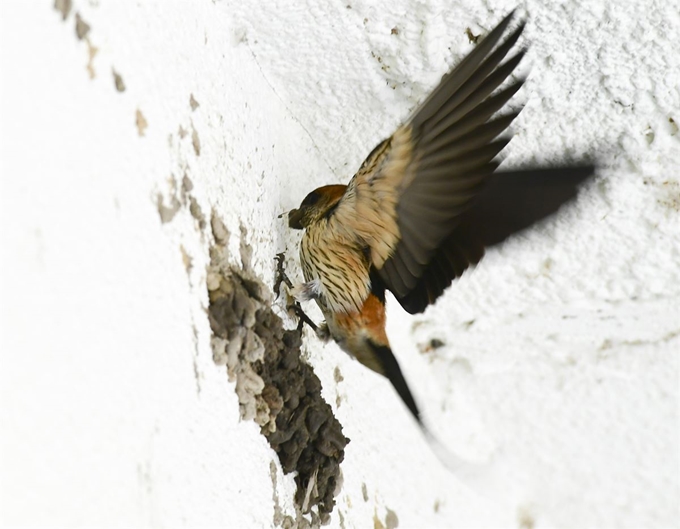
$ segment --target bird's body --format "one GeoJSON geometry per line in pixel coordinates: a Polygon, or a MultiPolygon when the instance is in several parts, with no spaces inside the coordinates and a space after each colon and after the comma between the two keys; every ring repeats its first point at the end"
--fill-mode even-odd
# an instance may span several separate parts
{"type": "Polygon", "coordinates": [[[387,377],[421,425],[421,416],[392,351],[385,331],[385,289],[390,290],[407,312],[421,313],[470,265],[478,263],[486,248],[548,216],[576,194],[577,184],[592,173],[592,166],[532,169],[498,174],[496,157],[510,139],[497,137],[505,131],[518,112],[495,116],[522,85],[523,80],[511,82],[506,88],[498,88],[508,79],[524,54],[523,50],[500,65],[521,34],[523,24],[496,47],[512,19],[510,14],[452,71],[404,124],[372,151],[348,185],[330,185],[313,190],[289,216],[290,227],[305,230],[299,251],[305,283],[293,291],[300,300],[315,299],[324,314],[330,336],[348,353],[374,371],[387,377]]]}

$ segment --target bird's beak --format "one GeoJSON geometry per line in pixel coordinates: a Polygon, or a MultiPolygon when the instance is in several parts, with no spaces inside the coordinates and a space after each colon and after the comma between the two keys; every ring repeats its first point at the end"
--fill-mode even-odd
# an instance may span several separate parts
{"type": "Polygon", "coordinates": [[[305,227],[301,224],[302,216],[302,211],[299,209],[292,209],[288,214],[288,219],[289,227],[295,229],[302,229],[305,227]]]}

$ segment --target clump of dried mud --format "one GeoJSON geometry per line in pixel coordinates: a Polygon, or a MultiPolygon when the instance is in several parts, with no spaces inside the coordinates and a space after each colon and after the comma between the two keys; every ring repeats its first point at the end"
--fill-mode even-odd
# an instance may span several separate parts
{"type": "Polygon", "coordinates": [[[212,345],[215,362],[226,366],[230,379],[235,381],[242,419],[254,419],[278,456],[285,473],[297,471],[295,479],[297,486],[295,500],[302,512],[308,512],[316,506],[322,522],[327,520],[335,504],[334,496],[341,480],[340,465],[344,456],[344,448],[349,441],[342,433],[342,427],[333,415],[331,407],[322,399],[320,382],[310,366],[303,362],[300,357],[301,333],[297,330],[284,330],[281,319],[271,310],[272,292],[249,271],[229,264],[227,245],[229,234],[221,220],[213,214],[211,225],[215,241],[210,251],[211,262],[208,270],[209,318],[213,334],[212,345]]]}

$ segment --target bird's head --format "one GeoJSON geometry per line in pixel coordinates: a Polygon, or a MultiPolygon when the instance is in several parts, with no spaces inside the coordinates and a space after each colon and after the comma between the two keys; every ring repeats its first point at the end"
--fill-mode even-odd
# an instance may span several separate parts
{"type": "Polygon", "coordinates": [[[291,210],[288,215],[289,223],[289,227],[296,229],[303,229],[312,224],[331,211],[338,203],[344,194],[346,187],[345,185],[328,185],[316,189],[308,194],[302,202],[299,208],[291,210]]]}

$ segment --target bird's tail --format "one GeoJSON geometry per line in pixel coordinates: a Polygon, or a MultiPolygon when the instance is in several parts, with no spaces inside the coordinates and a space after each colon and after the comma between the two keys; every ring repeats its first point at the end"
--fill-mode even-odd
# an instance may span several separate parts
{"type": "Polygon", "coordinates": [[[424,427],[419,409],[407,383],[403,375],[400,367],[389,346],[378,344],[371,340],[368,340],[368,344],[375,355],[381,368],[381,373],[390,381],[400,397],[421,427],[424,427]]]}
{"type": "Polygon", "coordinates": [[[471,461],[449,449],[435,437],[422,416],[398,363],[389,346],[377,344],[369,339],[369,344],[381,368],[381,373],[388,378],[402,400],[414,416],[434,454],[448,470],[469,487],[484,496],[497,499],[501,497],[507,485],[503,470],[503,456],[499,453],[495,453],[489,460],[482,462],[471,461]]]}

